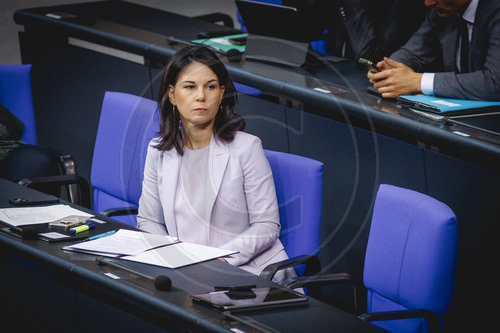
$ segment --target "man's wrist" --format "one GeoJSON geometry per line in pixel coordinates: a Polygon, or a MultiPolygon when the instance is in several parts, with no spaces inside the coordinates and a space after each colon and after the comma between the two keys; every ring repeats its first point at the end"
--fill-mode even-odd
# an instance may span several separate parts
{"type": "Polygon", "coordinates": [[[422,91],[421,88],[421,83],[423,74],[421,73],[415,73],[415,82],[414,87],[415,91],[413,92],[418,93],[420,93],[422,91]]]}

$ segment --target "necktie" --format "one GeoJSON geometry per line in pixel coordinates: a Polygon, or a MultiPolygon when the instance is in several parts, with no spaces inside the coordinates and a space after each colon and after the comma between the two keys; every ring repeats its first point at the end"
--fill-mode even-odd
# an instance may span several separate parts
{"type": "Polygon", "coordinates": [[[458,31],[460,38],[461,42],[460,47],[460,72],[465,73],[469,72],[469,37],[468,30],[467,21],[460,17],[458,27],[458,31]]]}

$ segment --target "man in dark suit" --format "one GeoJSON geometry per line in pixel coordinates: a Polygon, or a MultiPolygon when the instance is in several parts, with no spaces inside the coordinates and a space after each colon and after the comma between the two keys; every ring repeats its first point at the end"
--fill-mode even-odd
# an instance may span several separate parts
{"type": "Polygon", "coordinates": [[[329,10],[323,10],[326,15],[328,32],[326,39],[328,43],[328,54],[356,60],[363,58],[376,62],[382,60],[383,56],[390,54],[404,45],[424,20],[427,12],[426,7],[418,0],[327,0],[328,6],[333,7],[329,10]]]}
{"type": "Polygon", "coordinates": [[[281,4],[297,8],[304,16],[308,24],[308,33],[312,40],[317,39],[326,40],[329,54],[356,60],[361,57],[374,61],[382,60],[383,56],[391,53],[400,48],[412,35],[418,28],[425,17],[427,11],[421,0],[283,0],[281,4]],[[327,29],[326,35],[322,34],[327,29]]]}
{"type": "Polygon", "coordinates": [[[370,81],[383,97],[393,98],[403,94],[421,93],[445,97],[481,100],[500,100],[500,0],[425,0],[425,5],[433,8],[419,29],[403,47],[376,65],[381,72],[370,71],[368,75],[370,81]]]}

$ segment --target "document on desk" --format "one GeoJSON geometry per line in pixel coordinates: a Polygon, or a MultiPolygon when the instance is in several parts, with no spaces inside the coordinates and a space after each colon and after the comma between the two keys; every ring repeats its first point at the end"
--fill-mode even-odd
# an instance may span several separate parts
{"type": "Polygon", "coordinates": [[[177,268],[205,261],[237,253],[237,251],[228,250],[185,242],[179,242],[170,246],[160,247],[147,251],[141,253],[134,256],[130,256],[120,257],[122,259],[170,268],[177,268]]]}
{"type": "Polygon", "coordinates": [[[0,220],[10,225],[15,226],[38,224],[49,223],[68,216],[75,215],[88,217],[92,217],[93,215],[84,212],[67,205],[57,204],[57,205],[34,207],[28,207],[8,208],[0,209],[0,220]]]}
{"type": "Polygon", "coordinates": [[[136,255],[142,252],[162,246],[171,245],[177,243],[177,238],[171,236],[151,234],[149,233],[131,230],[121,229],[110,236],[89,241],[85,241],[80,243],[63,247],[62,249],[71,251],[82,252],[97,255],[109,256],[126,255],[136,255]]]}

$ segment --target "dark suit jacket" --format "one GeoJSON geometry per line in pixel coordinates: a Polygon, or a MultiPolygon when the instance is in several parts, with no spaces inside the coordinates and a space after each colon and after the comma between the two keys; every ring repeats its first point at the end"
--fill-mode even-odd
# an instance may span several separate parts
{"type": "Polygon", "coordinates": [[[342,56],[342,46],[347,40],[346,57],[357,60],[361,57],[375,62],[390,54],[404,45],[421,24],[427,13],[423,0],[326,0],[331,8],[320,10],[328,14],[327,21],[328,33],[327,37],[329,54],[342,56]]]}
{"type": "Polygon", "coordinates": [[[438,96],[480,100],[500,100],[500,0],[480,0],[477,9],[470,47],[471,52],[470,61],[471,73],[456,74],[457,27],[458,16],[445,19],[439,18],[433,9],[429,14],[420,28],[401,49],[392,54],[391,58],[407,65],[417,72],[436,72],[434,79],[434,94],[438,96]]]}

